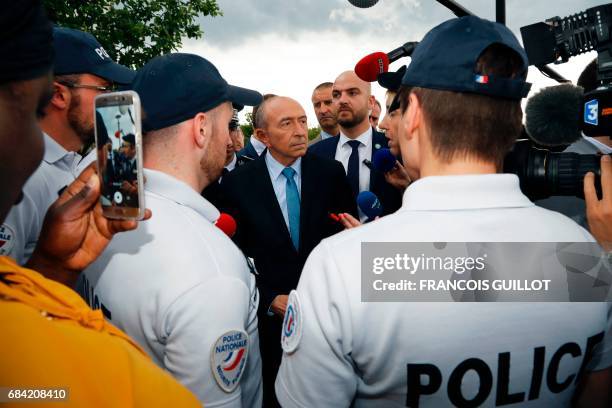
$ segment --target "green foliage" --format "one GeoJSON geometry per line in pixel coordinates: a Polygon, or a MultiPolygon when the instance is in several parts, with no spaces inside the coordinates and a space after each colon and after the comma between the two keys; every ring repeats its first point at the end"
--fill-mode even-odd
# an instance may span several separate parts
{"type": "Polygon", "coordinates": [[[317,127],[313,128],[309,128],[308,133],[308,140],[310,141],[314,139],[318,136],[319,136],[321,130],[320,127],[317,127]]]}
{"type": "Polygon", "coordinates": [[[121,64],[137,69],[153,57],[176,50],[181,46],[183,37],[196,39],[201,37],[203,33],[197,21],[198,16],[216,16],[223,15],[215,0],[44,0],[44,4],[51,20],[60,26],[79,29],[93,34],[113,59],[121,64]]]}
{"type": "Polygon", "coordinates": [[[250,124],[244,124],[240,125],[240,126],[242,130],[246,141],[248,142],[248,140],[253,133],[254,132],[252,124],[248,123],[250,124]]]}

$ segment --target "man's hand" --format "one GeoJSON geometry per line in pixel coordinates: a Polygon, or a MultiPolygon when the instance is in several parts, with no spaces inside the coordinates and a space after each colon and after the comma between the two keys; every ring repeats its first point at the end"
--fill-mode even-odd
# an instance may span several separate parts
{"type": "Polygon", "coordinates": [[[387,182],[399,190],[404,191],[412,181],[403,165],[398,161],[396,161],[394,168],[388,172],[385,173],[385,178],[387,182]]]}
{"type": "Polygon", "coordinates": [[[601,173],[602,199],[598,200],[595,187],[595,175],[591,172],[587,173],[584,179],[584,193],[586,204],[587,221],[592,234],[597,240],[604,250],[608,252],[612,251],[612,158],[608,155],[603,155],[601,161],[601,173]]]}
{"type": "MultiPolygon", "coordinates": [[[[58,281],[72,287],[78,278],[78,274],[95,260],[102,252],[108,244],[115,233],[132,230],[137,227],[138,222],[130,220],[113,220],[105,218],[102,213],[102,209],[98,199],[100,194],[100,180],[95,171],[95,164],[92,164],[72,183],[65,190],[49,209],[46,215],[41,233],[34,251],[26,266],[39,272],[47,277],[58,281]]],[[[152,216],[150,210],[145,210],[145,220],[152,216]]]]}
{"type": "Polygon", "coordinates": [[[341,213],[337,215],[340,217],[340,221],[345,228],[345,229],[349,229],[357,227],[362,225],[360,221],[354,217],[349,213],[341,213]]]}
{"type": "Polygon", "coordinates": [[[274,298],[274,299],[270,307],[271,310],[274,314],[283,318],[286,310],[288,299],[288,295],[279,295],[274,298]]]}

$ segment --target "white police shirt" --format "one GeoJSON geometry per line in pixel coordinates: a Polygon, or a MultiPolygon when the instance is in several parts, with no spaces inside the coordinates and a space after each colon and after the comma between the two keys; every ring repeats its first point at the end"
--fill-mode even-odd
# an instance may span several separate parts
{"type": "MultiPolygon", "coordinates": [[[[592,236],[565,216],[535,206],[520,192],[518,178],[513,174],[494,175],[428,177],[410,184],[404,195],[403,207],[397,212],[361,227],[346,231],[324,240],[313,250],[304,267],[297,290],[297,302],[290,299],[289,306],[295,304],[300,308],[296,320],[301,337],[283,338],[285,353],[276,381],[276,395],[284,407],[359,407],[402,406],[439,407],[458,405],[482,393],[482,407],[514,402],[527,406],[568,406],[576,387],[573,376],[580,370],[589,339],[600,338],[609,330],[608,307],[603,303],[361,303],[360,242],[593,242],[592,236]]],[[[612,366],[611,339],[607,335],[598,345],[588,366],[589,371],[612,366]]]]}
{"type": "Polygon", "coordinates": [[[43,134],[45,149],[43,160],[36,170],[27,181],[22,189],[23,197],[21,201],[12,208],[0,229],[0,255],[9,255],[22,265],[29,259],[35,247],[42,228],[44,218],[49,207],[59,197],[59,193],[67,186],[74,181],[83,170],[96,159],[95,149],[84,157],[75,152],[69,152],[47,134],[43,134]]]}
{"type": "Polygon", "coordinates": [[[218,210],[186,184],[164,173],[145,168],[145,205],[152,210],[152,219],[139,223],[137,230],[116,235],[103,253],[84,273],[77,289],[93,308],[100,308],[109,320],[123,330],[141,345],[157,364],[168,371],[195,394],[205,406],[226,407],[261,406],[261,366],[257,322],[258,293],[245,257],[226,235],[213,224],[219,217],[218,210]]]}

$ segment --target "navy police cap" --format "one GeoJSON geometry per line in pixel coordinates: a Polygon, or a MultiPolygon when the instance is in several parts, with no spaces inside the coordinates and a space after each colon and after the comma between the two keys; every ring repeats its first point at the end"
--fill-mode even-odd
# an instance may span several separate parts
{"type": "Polygon", "coordinates": [[[473,16],[450,19],[429,31],[415,49],[410,63],[402,80],[403,85],[423,88],[480,94],[516,100],[526,97],[531,86],[526,80],[528,65],[527,55],[512,32],[503,25],[473,16]],[[523,63],[521,72],[513,79],[482,75],[476,73],[476,63],[483,51],[493,44],[500,44],[508,47],[519,55],[523,63]]]}
{"type": "Polygon", "coordinates": [[[80,74],[89,73],[119,84],[129,84],[135,76],[136,72],[113,61],[106,51],[93,35],[85,32],[74,29],[58,27],[54,27],[53,32],[53,37],[55,54],[54,67],[54,74],[59,75],[80,74]]]}
{"type": "Polygon", "coordinates": [[[139,70],[132,84],[132,89],[139,94],[145,114],[143,120],[143,131],[157,130],[168,127],[194,117],[198,112],[206,112],[225,102],[230,102],[235,105],[255,106],[261,102],[262,98],[261,94],[255,91],[230,85],[224,80],[214,65],[204,58],[193,54],[179,53],[173,53],[154,58],[139,70]]]}

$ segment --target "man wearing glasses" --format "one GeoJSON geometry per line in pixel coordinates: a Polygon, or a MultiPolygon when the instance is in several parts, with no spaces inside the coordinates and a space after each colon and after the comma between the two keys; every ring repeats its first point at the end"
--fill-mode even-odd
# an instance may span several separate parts
{"type": "Polygon", "coordinates": [[[83,157],[79,152],[94,140],[94,98],[101,93],[113,91],[115,84],[129,84],[133,79],[135,72],[112,61],[106,51],[92,35],[78,30],[55,27],[53,31],[55,53],[53,87],[53,91],[49,104],[38,112],[40,126],[44,133],[44,157],[39,167],[26,183],[20,201],[14,205],[4,223],[0,228],[0,255],[10,255],[20,264],[24,264],[29,258],[37,241],[47,209],[56,200],[63,189],[78,177],[82,170],[95,160],[95,151],[83,157]]]}

